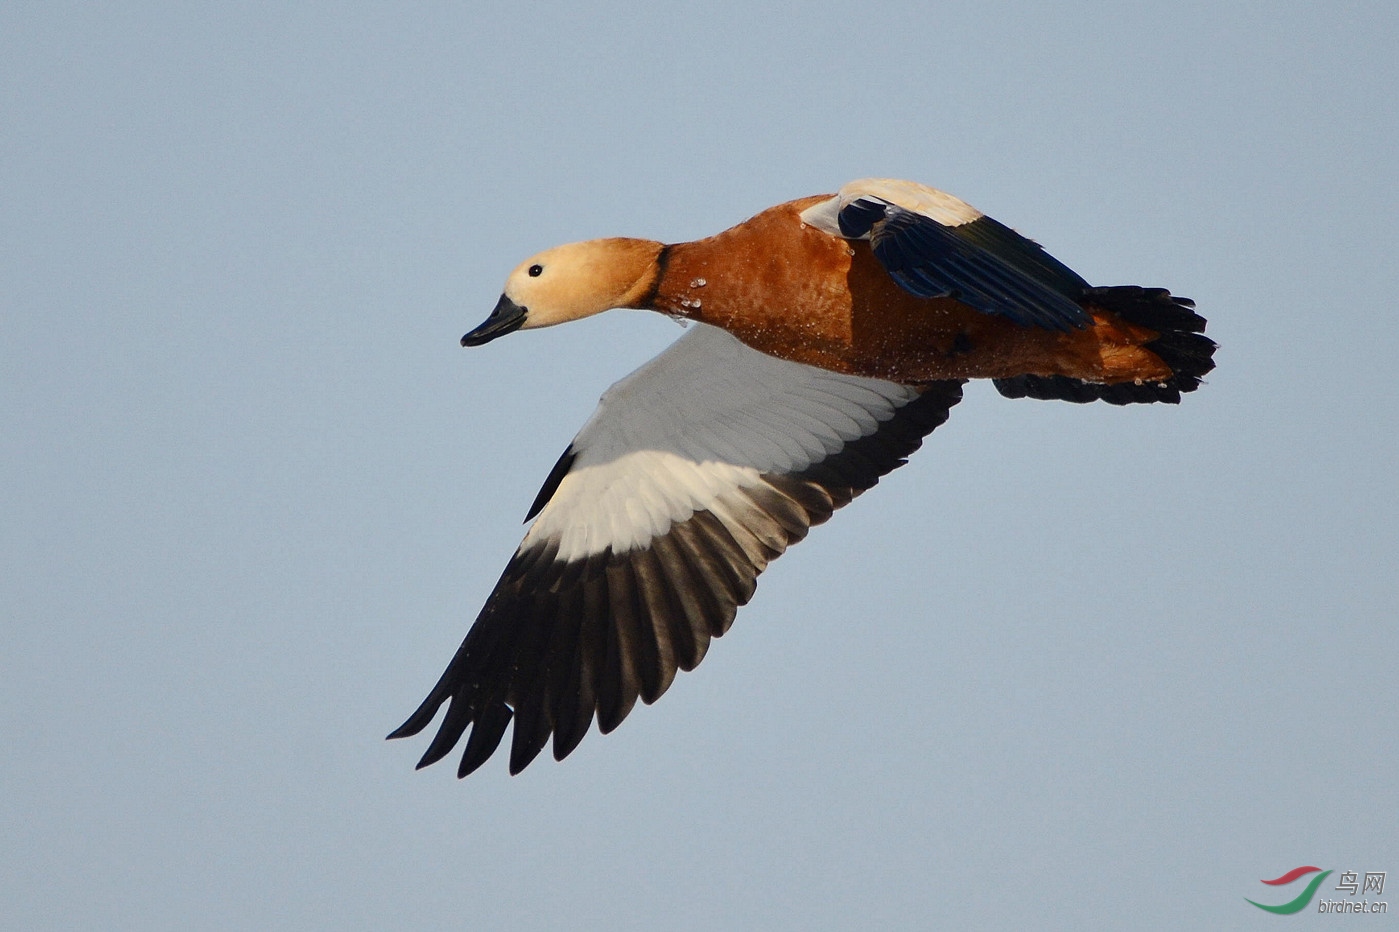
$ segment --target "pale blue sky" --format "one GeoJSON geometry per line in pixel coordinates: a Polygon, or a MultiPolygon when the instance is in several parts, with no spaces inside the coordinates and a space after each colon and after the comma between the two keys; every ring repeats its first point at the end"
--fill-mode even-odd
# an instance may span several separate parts
{"type": "Polygon", "coordinates": [[[1242,902],[1285,897],[1257,882],[1302,864],[1399,875],[1396,473],[1399,89],[1395,4],[734,4],[669,14],[654,4],[534,5],[82,5],[8,2],[0,7],[0,721],[0,907],[22,929],[745,928],[1269,928],[1282,921],[1242,902]],[[1094,283],[1163,285],[1197,300],[1220,347],[1217,373],[1179,408],[1012,402],[979,385],[908,465],[774,565],[729,634],[653,708],[512,780],[501,758],[461,783],[448,765],[412,772],[426,739],[384,743],[440,674],[522,533],[520,520],[549,468],[603,390],[681,332],[664,318],[626,312],[463,351],[456,340],[490,311],[508,269],[538,248],[597,235],[699,238],[780,202],[872,174],[910,178],[947,189],[1034,238],[1094,283]]]}

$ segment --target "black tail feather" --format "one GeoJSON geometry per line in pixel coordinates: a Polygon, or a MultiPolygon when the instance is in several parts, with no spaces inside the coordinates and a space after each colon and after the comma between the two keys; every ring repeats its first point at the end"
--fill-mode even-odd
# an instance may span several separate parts
{"type": "Polygon", "coordinates": [[[1005,397],[1056,400],[1084,403],[1099,400],[1118,405],[1134,403],[1179,403],[1182,394],[1194,391],[1201,383],[1203,376],[1214,368],[1213,355],[1217,345],[1203,334],[1207,321],[1194,311],[1192,299],[1174,296],[1164,289],[1135,286],[1092,287],[1085,291],[1084,303],[1114,313],[1125,321],[1157,331],[1159,336],[1144,346],[1171,368],[1173,374],[1163,381],[1108,384],[1089,382],[1062,376],[1025,375],[993,380],[996,387],[1005,397]]]}

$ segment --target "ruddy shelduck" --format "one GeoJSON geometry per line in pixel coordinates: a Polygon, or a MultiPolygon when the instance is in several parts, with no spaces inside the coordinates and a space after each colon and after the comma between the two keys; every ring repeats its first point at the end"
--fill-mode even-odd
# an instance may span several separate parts
{"type": "Polygon", "coordinates": [[[727,630],[768,563],[910,455],[959,401],[965,379],[990,378],[1005,396],[1116,403],[1177,402],[1213,367],[1214,346],[1190,300],[1138,286],[1094,287],[1031,241],[946,193],[907,181],[864,179],[837,192],[783,203],[710,238],[674,245],[616,237],[560,246],[527,259],[512,272],[490,318],[462,338],[463,346],[478,346],[508,333],[577,320],[613,308],[650,309],[698,323],[663,353],[611,388],[551,472],[525,519],[534,521],[440,681],[393,738],[419,733],[447,702],[447,712],[418,767],[444,758],[470,728],[457,774],[470,774],[495,752],[513,718],[510,773],[519,773],[552,740],[556,760],[570,754],[595,720],[604,734],[617,727],[639,700],[651,704],[727,630]]]}

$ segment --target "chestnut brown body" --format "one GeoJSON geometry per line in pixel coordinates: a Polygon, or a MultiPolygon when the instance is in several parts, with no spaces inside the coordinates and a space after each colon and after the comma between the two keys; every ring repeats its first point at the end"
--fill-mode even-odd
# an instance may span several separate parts
{"type": "Polygon", "coordinates": [[[1110,311],[1087,306],[1094,325],[1065,332],[1023,325],[973,309],[952,298],[922,299],[899,287],[873,254],[867,241],[836,238],[801,221],[801,211],[831,197],[820,195],[775,206],[734,227],[708,238],[666,247],[658,258],[654,288],[638,306],[719,326],[762,352],[829,370],[908,383],[947,379],[1059,375],[1092,382],[1148,381],[1169,378],[1172,370],[1145,346],[1159,336],[1155,331],[1126,322],[1110,311]]]}

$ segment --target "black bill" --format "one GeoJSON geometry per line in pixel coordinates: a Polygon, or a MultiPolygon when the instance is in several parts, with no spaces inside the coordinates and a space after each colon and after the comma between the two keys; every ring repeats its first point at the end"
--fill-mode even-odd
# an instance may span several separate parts
{"type": "Polygon", "coordinates": [[[460,338],[462,346],[479,346],[519,329],[523,324],[527,315],[527,309],[516,304],[503,294],[486,321],[460,338]]]}

